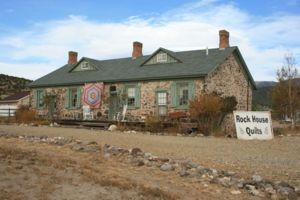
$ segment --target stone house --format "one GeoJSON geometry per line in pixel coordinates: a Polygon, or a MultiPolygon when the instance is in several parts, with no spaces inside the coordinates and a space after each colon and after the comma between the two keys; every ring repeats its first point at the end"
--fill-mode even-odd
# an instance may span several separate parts
{"type": "Polygon", "coordinates": [[[94,119],[103,120],[114,120],[117,116],[127,104],[126,120],[141,121],[149,115],[166,116],[171,113],[180,111],[187,112],[189,101],[195,96],[202,93],[215,91],[225,96],[235,96],[238,102],[237,110],[250,110],[252,105],[252,91],[256,86],[238,47],[229,47],[229,32],[222,30],[218,32],[220,38],[219,48],[176,52],[163,48],[159,48],[150,55],[143,56],[141,42],[133,42],[133,48],[132,57],[106,60],[99,60],[83,57],[77,61],[77,52],[70,51],[68,63],[60,68],[38,79],[30,84],[31,92],[31,106],[41,114],[47,114],[43,100],[43,96],[47,93],[56,95],[54,111],[58,118],[67,118],[82,119],[83,105],[87,105],[94,119]]]}

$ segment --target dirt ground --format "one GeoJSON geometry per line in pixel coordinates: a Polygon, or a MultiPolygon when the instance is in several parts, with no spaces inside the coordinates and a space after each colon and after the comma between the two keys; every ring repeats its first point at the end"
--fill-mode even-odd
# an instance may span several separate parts
{"type": "MultiPolygon", "coordinates": [[[[156,199],[253,199],[257,198],[243,192],[239,195],[231,195],[231,189],[212,184],[204,185],[192,179],[184,179],[173,173],[166,173],[156,169],[142,167],[138,168],[115,160],[104,160],[101,155],[87,155],[83,153],[75,153],[68,149],[49,145],[2,138],[0,142],[0,154],[1,158],[0,173],[0,199],[156,199]]],[[[146,152],[150,152],[155,155],[176,159],[190,159],[204,166],[233,171],[242,177],[248,177],[257,174],[274,181],[281,180],[286,181],[295,186],[300,187],[300,137],[295,136],[276,138],[270,141],[243,141],[235,139],[196,137],[159,136],[140,133],[135,134],[71,128],[14,126],[10,125],[0,125],[0,132],[22,135],[46,135],[50,137],[60,136],[85,140],[93,140],[102,145],[109,144],[125,148],[139,147],[146,152]]]]}

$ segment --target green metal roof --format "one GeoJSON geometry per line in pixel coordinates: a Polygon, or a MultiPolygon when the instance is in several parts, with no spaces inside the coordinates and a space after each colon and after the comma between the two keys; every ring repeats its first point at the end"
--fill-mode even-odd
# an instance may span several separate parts
{"type": "Polygon", "coordinates": [[[143,63],[151,58],[155,54],[140,57],[135,59],[130,58],[125,58],[106,60],[97,60],[84,57],[75,65],[67,64],[60,68],[36,80],[29,85],[29,87],[42,87],[57,86],[78,85],[90,82],[117,82],[134,81],[153,80],[157,80],[204,77],[212,71],[226,59],[231,53],[236,53],[240,59],[247,75],[254,88],[255,88],[255,84],[251,75],[237,47],[227,47],[229,48],[221,49],[217,48],[208,50],[208,55],[206,55],[206,49],[189,51],[174,52],[161,48],[156,51],[163,50],[181,62],[171,63],[163,63],[152,65],[143,65],[143,63]],[[97,70],[91,71],[80,71],[72,72],[72,69],[84,60],[97,67],[97,70]]]}

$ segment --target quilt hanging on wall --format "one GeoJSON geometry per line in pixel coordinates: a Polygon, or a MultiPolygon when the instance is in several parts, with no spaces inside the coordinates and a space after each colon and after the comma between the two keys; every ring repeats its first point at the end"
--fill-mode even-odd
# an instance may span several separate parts
{"type": "Polygon", "coordinates": [[[101,99],[103,92],[103,83],[86,83],[83,89],[82,104],[85,105],[90,106],[90,108],[99,108],[101,104],[101,99]]]}

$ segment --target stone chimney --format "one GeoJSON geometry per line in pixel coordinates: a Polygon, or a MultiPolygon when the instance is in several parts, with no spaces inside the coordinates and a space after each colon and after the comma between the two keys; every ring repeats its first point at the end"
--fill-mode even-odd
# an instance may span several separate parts
{"type": "Polygon", "coordinates": [[[68,64],[76,64],[77,63],[77,59],[78,53],[73,51],[69,51],[68,55],[69,53],[68,64]]]}
{"type": "Polygon", "coordinates": [[[135,59],[144,55],[142,53],[142,48],[143,44],[139,42],[135,41],[134,43],[133,41],[133,46],[132,59],[135,59]]]}
{"type": "Polygon", "coordinates": [[[220,30],[219,33],[219,37],[220,41],[219,44],[219,48],[222,49],[229,47],[229,32],[225,30],[220,30]]]}

